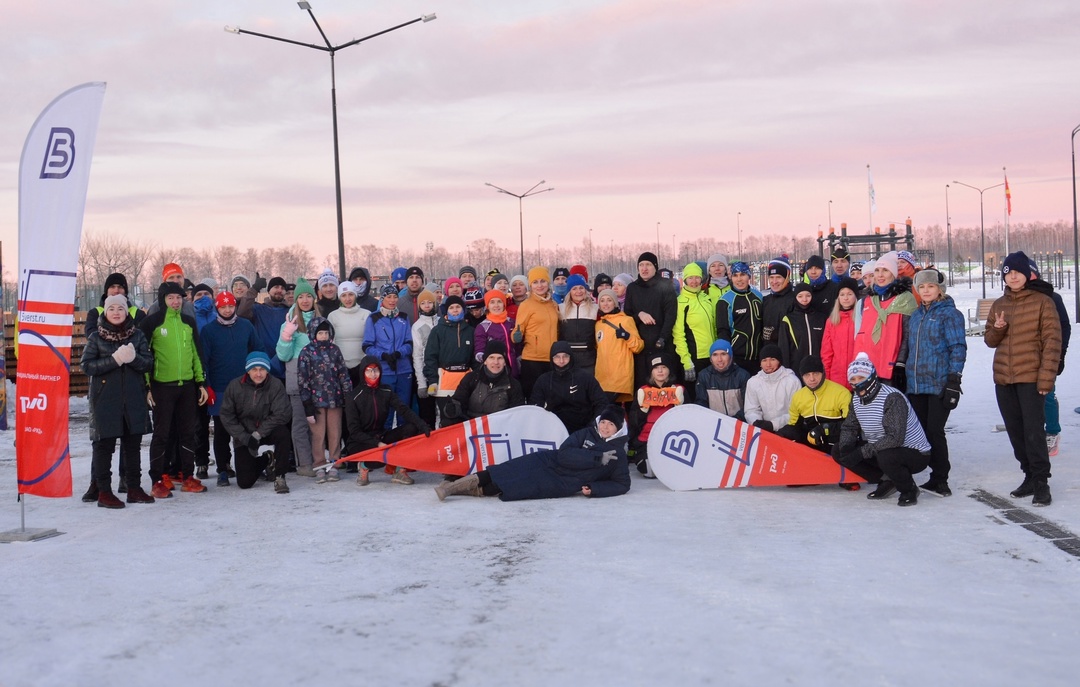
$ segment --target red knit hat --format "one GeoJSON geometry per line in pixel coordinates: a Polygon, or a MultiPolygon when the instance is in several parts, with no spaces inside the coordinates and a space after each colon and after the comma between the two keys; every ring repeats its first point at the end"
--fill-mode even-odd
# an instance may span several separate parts
{"type": "Polygon", "coordinates": [[[221,308],[225,306],[236,306],[237,302],[235,297],[231,292],[223,291],[216,296],[215,303],[216,308],[221,308]]]}

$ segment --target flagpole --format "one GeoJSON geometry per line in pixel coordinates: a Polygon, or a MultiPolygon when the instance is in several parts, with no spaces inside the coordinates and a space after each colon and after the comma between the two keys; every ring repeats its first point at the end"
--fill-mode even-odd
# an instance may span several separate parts
{"type": "Polygon", "coordinates": [[[869,222],[869,233],[873,234],[874,227],[873,222],[873,210],[874,200],[873,196],[874,194],[871,176],[870,165],[866,164],[868,179],[868,200],[869,222]]]}

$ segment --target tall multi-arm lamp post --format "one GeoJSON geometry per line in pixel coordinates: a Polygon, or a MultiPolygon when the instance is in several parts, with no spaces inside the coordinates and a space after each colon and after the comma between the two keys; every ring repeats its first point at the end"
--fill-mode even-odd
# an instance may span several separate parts
{"type": "Polygon", "coordinates": [[[297,3],[300,9],[307,12],[316,26],[325,44],[321,45],[302,42],[230,26],[223,27],[226,32],[256,36],[290,44],[322,51],[329,53],[331,70],[331,97],[333,132],[334,162],[337,219],[337,233],[340,277],[343,281],[347,276],[345,269],[345,254],[340,164],[336,94],[335,54],[341,50],[404,27],[420,22],[428,22],[436,19],[435,13],[428,14],[364,37],[335,46],[329,40],[313,14],[310,3],[304,0],[297,3]]]}
{"type": "MultiPolygon", "coordinates": [[[[554,190],[553,187],[537,190],[537,187],[547,182],[543,179],[527,191],[521,194],[516,194],[490,183],[485,182],[485,185],[495,189],[499,192],[519,199],[519,236],[520,240],[521,274],[526,274],[525,269],[523,229],[523,211],[522,202],[524,198],[541,193],[554,190]]],[[[538,234],[538,256],[540,251],[538,234]]]]}
{"type": "Polygon", "coordinates": [[[980,196],[980,244],[982,255],[981,260],[983,276],[982,281],[982,298],[986,299],[986,275],[985,230],[983,196],[984,192],[991,189],[1004,186],[1004,182],[991,186],[980,189],[974,186],[954,180],[952,183],[969,188],[978,192],[980,196]]]}

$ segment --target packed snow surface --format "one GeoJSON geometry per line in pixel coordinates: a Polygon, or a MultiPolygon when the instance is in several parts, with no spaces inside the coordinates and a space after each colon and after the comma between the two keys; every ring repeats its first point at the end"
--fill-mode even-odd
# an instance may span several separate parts
{"type": "MultiPolygon", "coordinates": [[[[979,337],[971,337],[961,403],[949,420],[953,498],[924,494],[912,509],[829,486],[678,493],[636,475],[630,494],[616,498],[504,503],[492,498],[435,499],[436,475],[418,475],[415,486],[392,485],[382,473],[363,489],[349,479],[322,485],[290,474],[288,495],[275,495],[269,482],[244,492],[207,481],[210,491],[113,511],[79,502],[91,471],[85,400],[72,399],[71,445],[74,499],[27,499],[27,527],[57,527],[61,537],[0,547],[0,685],[201,684],[314,685],[691,685],[1074,685],[1080,634],[1080,558],[969,495],[982,489],[1072,533],[1080,533],[1079,362],[1068,366],[1058,385],[1063,428],[1061,453],[1053,460],[1053,506],[1039,509],[1007,495],[1022,479],[1005,434],[992,432],[1000,422],[990,373],[992,353],[979,337]]],[[[13,431],[6,434],[0,452],[0,531],[19,528],[13,431]]],[[[979,283],[949,290],[965,313],[979,297],[979,283]]]]}

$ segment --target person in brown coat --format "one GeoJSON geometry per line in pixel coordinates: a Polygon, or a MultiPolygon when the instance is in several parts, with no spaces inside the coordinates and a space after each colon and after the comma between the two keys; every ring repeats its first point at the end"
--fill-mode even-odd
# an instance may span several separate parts
{"type": "Polygon", "coordinates": [[[1019,251],[1006,256],[1002,270],[1006,289],[1004,295],[995,301],[990,312],[984,339],[988,346],[995,349],[993,368],[997,402],[1016,458],[1025,476],[1022,484],[1010,493],[1015,499],[1033,495],[1032,505],[1045,506],[1052,502],[1048,482],[1051,475],[1045,432],[1044,396],[1054,388],[1062,346],[1061,327],[1055,304],[1049,296],[1026,287],[1031,277],[1028,256],[1019,251]]]}

